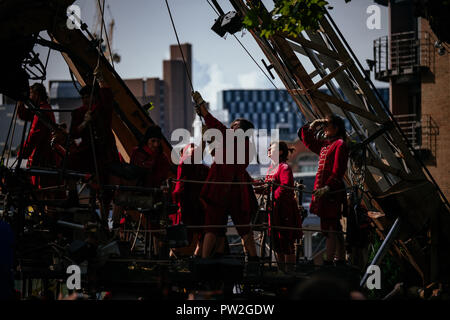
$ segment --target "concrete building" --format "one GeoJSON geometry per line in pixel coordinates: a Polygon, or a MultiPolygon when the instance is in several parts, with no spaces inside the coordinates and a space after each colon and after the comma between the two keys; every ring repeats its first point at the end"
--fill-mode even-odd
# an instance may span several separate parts
{"type": "Polygon", "coordinates": [[[415,2],[410,0],[406,1],[377,0],[376,3],[389,6],[389,35],[374,40],[374,57],[375,79],[389,83],[391,111],[398,120],[413,147],[417,150],[418,154],[429,170],[447,198],[450,198],[450,149],[447,144],[450,136],[449,124],[450,112],[450,56],[447,49],[439,51],[434,45],[438,39],[431,29],[427,20],[414,16],[415,2]]]}

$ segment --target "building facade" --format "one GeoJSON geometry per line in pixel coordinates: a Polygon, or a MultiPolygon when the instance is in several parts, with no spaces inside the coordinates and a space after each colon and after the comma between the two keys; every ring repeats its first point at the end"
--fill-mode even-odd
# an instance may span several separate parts
{"type": "Polygon", "coordinates": [[[388,82],[390,90],[390,109],[398,121],[409,141],[416,151],[417,156],[422,160],[447,198],[450,199],[450,149],[447,144],[450,133],[448,119],[450,115],[450,56],[448,50],[438,48],[438,39],[430,27],[429,22],[425,19],[418,17],[414,14],[416,2],[411,0],[404,1],[376,0],[377,4],[386,5],[389,9],[389,35],[375,40],[374,45],[374,56],[375,78],[380,81],[388,82]]]}

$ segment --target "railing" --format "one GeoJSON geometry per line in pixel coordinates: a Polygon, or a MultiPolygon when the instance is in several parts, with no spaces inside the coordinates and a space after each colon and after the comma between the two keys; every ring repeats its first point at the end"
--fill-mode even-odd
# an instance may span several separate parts
{"type": "Polygon", "coordinates": [[[437,147],[437,136],[439,133],[439,128],[434,120],[431,116],[426,114],[422,115],[419,120],[417,114],[402,114],[400,115],[394,115],[395,118],[412,146],[416,149],[428,150],[431,155],[434,156],[436,155],[437,147]]]}
{"type": "Polygon", "coordinates": [[[414,31],[392,34],[390,40],[387,35],[374,40],[374,57],[375,79],[383,81],[388,81],[390,77],[408,74],[413,74],[419,71],[421,67],[427,67],[431,69],[432,63],[432,46],[429,34],[426,32],[421,32],[417,35],[414,31]]]}
{"type": "Polygon", "coordinates": [[[420,145],[420,134],[418,129],[421,127],[420,121],[417,120],[417,115],[415,114],[404,114],[400,115],[394,115],[394,116],[405,135],[413,147],[417,149],[420,145]]]}

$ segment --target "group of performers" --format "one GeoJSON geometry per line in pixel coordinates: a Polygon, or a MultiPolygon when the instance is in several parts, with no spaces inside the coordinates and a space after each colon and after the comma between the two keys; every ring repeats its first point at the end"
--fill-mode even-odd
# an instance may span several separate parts
{"type": "MultiPolygon", "coordinates": [[[[256,194],[274,194],[269,214],[270,233],[280,269],[288,271],[295,263],[294,242],[302,237],[302,221],[293,189],[294,185],[293,172],[287,161],[292,149],[283,141],[272,142],[268,151],[271,162],[265,181],[273,190],[261,186],[261,182],[254,181],[248,173],[250,140],[245,138],[246,155],[244,164],[226,163],[225,158],[228,147],[224,141],[223,161],[214,161],[211,166],[195,163],[193,157],[196,148],[205,148],[191,143],[184,148],[178,166],[176,183],[171,192],[173,201],[178,207],[178,213],[171,215],[172,223],[201,226],[197,229],[189,229],[189,239],[194,245],[193,256],[205,258],[224,253],[226,245],[226,226],[230,215],[241,238],[249,262],[259,262],[250,221],[258,209],[256,194]],[[205,183],[189,183],[184,180],[204,181],[205,183]],[[217,185],[209,182],[226,182],[217,185]]],[[[60,167],[64,161],[65,168],[96,174],[100,184],[113,184],[115,178],[109,170],[110,165],[123,160],[118,153],[111,127],[113,96],[112,92],[97,71],[98,85],[85,87],[80,91],[84,105],[72,112],[72,120],[64,143],[59,143],[54,134],[39,118],[22,103],[18,103],[18,117],[32,122],[28,137],[20,151],[22,158],[28,158],[27,166],[60,167]]],[[[344,261],[344,243],[339,220],[346,204],[346,195],[343,181],[348,159],[344,122],[339,116],[331,115],[323,119],[319,119],[300,128],[299,137],[308,148],[320,156],[310,211],[321,218],[321,228],[327,238],[327,264],[344,261]],[[325,138],[319,138],[317,134],[319,126],[323,128],[325,138]]],[[[170,170],[170,161],[162,151],[162,134],[159,127],[151,126],[131,155],[129,163],[144,170],[135,184],[148,188],[159,187],[168,179],[170,170]]],[[[217,129],[224,135],[228,128],[210,114],[199,92],[193,92],[193,99],[196,105],[195,111],[202,116],[208,129],[217,129]]],[[[42,111],[51,110],[45,88],[40,84],[34,84],[30,90],[30,100],[42,111]]],[[[231,123],[230,129],[246,131],[255,127],[248,119],[239,118],[231,123]]],[[[42,177],[32,177],[32,184],[38,188],[55,185],[55,181],[42,177]]],[[[111,192],[104,192],[101,201],[107,209],[115,195],[111,192]]],[[[50,111],[43,113],[47,121],[55,123],[55,116],[50,111]]],[[[76,197],[73,187],[69,197],[76,197]]]]}

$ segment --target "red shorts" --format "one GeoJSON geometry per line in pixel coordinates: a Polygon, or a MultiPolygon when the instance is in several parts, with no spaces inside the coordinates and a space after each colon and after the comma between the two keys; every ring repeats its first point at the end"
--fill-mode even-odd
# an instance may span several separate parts
{"type": "MultiPolygon", "coordinates": [[[[228,219],[228,215],[230,215],[235,225],[247,225],[251,223],[251,218],[249,213],[242,212],[240,209],[233,205],[232,201],[229,208],[224,207],[210,204],[206,204],[205,213],[205,226],[216,225],[227,225],[228,219]]],[[[225,236],[226,232],[226,228],[210,227],[206,227],[204,232],[210,232],[220,236],[225,236]]],[[[251,232],[251,227],[236,227],[238,232],[241,237],[251,232]]]]}

